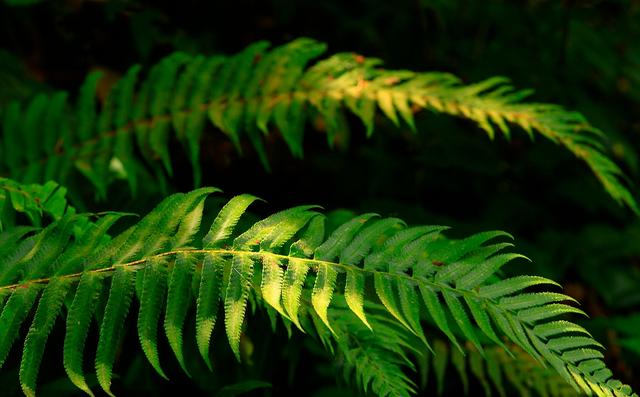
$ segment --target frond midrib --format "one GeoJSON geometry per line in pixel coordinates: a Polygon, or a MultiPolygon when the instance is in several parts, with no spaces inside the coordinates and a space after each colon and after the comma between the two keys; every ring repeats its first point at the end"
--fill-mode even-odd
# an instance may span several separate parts
{"type": "MultiPolygon", "coordinates": [[[[17,283],[4,286],[0,286],[0,292],[8,290],[12,290],[30,284],[47,284],[52,278],[66,278],[79,279],[81,275],[85,273],[104,274],[109,274],[118,268],[125,267],[131,270],[138,270],[142,269],[144,264],[150,260],[170,256],[182,254],[205,254],[235,257],[233,256],[266,257],[282,260],[289,260],[293,259],[297,262],[307,264],[313,271],[317,271],[317,265],[323,264],[338,268],[344,271],[355,271],[371,275],[380,274],[406,282],[411,283],[423,283],[428,286],[435,287],[441,290],[447,290],[459,294],[477,298],[479,295],[475,294],[473,290],[457,289],[445,283],[438,283],[422,278],[415,278],[403,273],[394,273],[370,269],[366,269],[344,264],[338,262],[326,261],[310,258],[295,257],[282,254],[278,254],[266,251],[255,251],[231,249],[181,249],[163,252],[137,260],[113,265],[107,267],[99,268],[68,274],[41,278],[29,280],[21,283],[17,283]]],[[[490,298],[485,300],[493,302],[490,298]]]]}
{"type": "Polygon", "coordinates": [[[28,280],[24,282],[4,286],[0,286],[0,297],[17,288],[35,284],[46,285],[52,278],[78,279],[85,273],[108,275],[120,268],[126,268],[133,271],[142,270],[147,262],[151,260],[184,254],[206,254],[216,256],[227,256],[234,257],[245,256],[254,259],[269,257],[277,260],[281,267],[287,267],[282,261],[294,260],[299,263],[303,263],[310,267],[311,271],[317,272],[319,265],[323,264],[337,268],[344,273],[348,271],[371,275],[383,275],[388,278],[394,278],[398,283],[419,284],[442,291],[447,291],[457,295],[474,299],[480,299],[494,310],[498,311],[511,317],[522,323],[529,333],[534,333],[527,323],[520,320],[517,315],[517,311],[503,308],[493,299],[480,296],[476,291],[453,287],[446,283],[439,283],[423,277],[416,278],[404,273],[397,273],[363,268],[330,261],[326,261],[310,258],[297,257],[265,251],[254,251],[234,249],[218,248],[214,249],[182,249],[167,251],[129,262],[64,275],[28,280]]]}
{"type": "MultiPolygon", "coordinates": [[[[105,139],[111,139],[121,134],[133,134],[137,126],[146,126],[150,128],[160,122],[170,122],[177,117],[187,116],[196,112],[203,113],[216,106],[241,106],[253,103],[258,104],[267,101],[272,107],[281,102],[294,97],[304,98],[306,104],[313,103],[314,99],[341,98],[349,96],[355,99],[363,96],[373,100],[379,92],[400,93],[409,97],[418,96],[427,104],[423,109],[434,109],[453,116],[463,116],[465,112],[473,112],[477,109],[501,114],[505,119],[519,126],[523,120],[550,139],[560,141],[566,146],[576,144],[570,138],[556,133],[532,114],[531,109],[517,109],[523,107],[516,103],[507,106],[485,97],[473,98],[468,101],[427,92],[428,88],[424,90],[418,90],[395,86],[364,88],[358,83],[351,87],[339,89],[320,89],[298,90],[266,95],[257,95],[250,98],[240,98],[222,97],[203,103],[191,108],[175,111],[169,110],[162,114],[131,121],[120,127],[101,132],[99,135],[72,145],[73,152],[61,145],[53,154],[40,157],[36,162],[43,165],[53,157],[62,157],[72,152],[69,157],[73,160],[99,155],[101,150],[87,151],[82,149],[92,146],[97,146],[105,139]],[[436,101],[445,104],[441,107],[432,104],[436,101]],[[458,112],[451,111],[451,106],[458,107],[458,112]],[[482,105],[487,102],[492,102],[492,106],[482,105]]],[[[585,159],[589,157],[577,148],[571,149],[578,158],[585,159]]],[[[29,165],[25,164],[21,169],[26,169],[29,165]]],[[[528,106],[536,103],[527,103],[528,106]]],[[[362,83],[367,79],[361,79],[362,83]]],[[[585,123],[585,127],[590,124],[585,123]]]]}

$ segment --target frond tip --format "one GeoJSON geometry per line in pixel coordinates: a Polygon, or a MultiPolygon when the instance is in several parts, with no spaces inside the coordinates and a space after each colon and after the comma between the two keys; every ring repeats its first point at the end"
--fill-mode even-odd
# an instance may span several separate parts
{"type": "MultiPolygon", "coordinates": [[[[207,233],[201,223],[206,197],[217,189],[203,188],[189,193],[171,195],[135,225],[111,239],[94,230],[106,219],[109,226],[118,218],[109,213],[85,231],[72,235],[73,223],[84,217],[68,215],[40,230],[33,230],[12,240],[0,233],[0,251],[5,252],[0,264],[0,365],[6,358],[32,308],[37,307],[24,343],[20,379],[25,394],[33,395],[46,340],[67,296],[73,299],[66,316],[64,367],[73,383],[91,395],[83,374],[83,353],[89,325],[95,316],[100,328],[95,365],[99,385],[110,395],[115,354],[133,297],[140,301],[137,327],[142,350],[153,367],[164,377],[157,345],[158,322],[164,311],[163,327],[174,355],[185,371],[190,370],[182,355],[184,326],[195,326],[198,350],[209,365],[209,349],[220,306],[224,307],[224,325],[232,351],[240,358],[240,339],[246,323],[249,297],[253,297],[306,331],[310,331],[307,313],[313,313],[315,328],[336,337],[338,348],[351,349],[345,332],[355,321],[365,332],[380,332],[380,312],[385,318],[384,335],[393,335],[392,329],[403,330],[396,342],[415,337],[421,344],[400,344],[410,350],[439,350],[422,330],[427,321],[444,333],[455,347],[480,352],[469,359],[472,370],[479,371],[478,360],[491,354],[483,347],[487,339],[504,348],[513,344],[541,363],[553,368],[569,385],[590,395],[638,396],[611,376],[603,361],[602,348],[585,329],[565,319],[566,314],[582,313],[565,294],[544,290],[558,285],[542,277],[523,276],[501,279],[497,274],[503,265],[522,256],[503,251],[511,245],[498,241],[509,235],[502,232],[484,232],[460,240],[446,239],[440,226],[409,227],[397,219],[367,214],[353,218],[325,236],[324,217],[314,206],[293,207],[267,217],[240,231],[237,222],[255,198],[246,195],[233,198],[220,212],[207,233]],[[196,324],[186,325],[186,307],[196,302],[196,324]],[[95,309],[97,299],[107,302],[100,314],[95,309]],[[198,294],[192,294],[193,280],[199,281],[198,294]],[[344,314],[336,317],[332,311],[341,307],[344,314]],[[371,286],[376,294],[367,294],[364,286],[371,286]]],[[[343,352],[354,362],[389,353],[389,348],[373,345],[343,352]]],[[[414,390],[410,379],[372,382],[380,390],[414,390]]],[[[395,361],[379,367],[382,372],[397,373],[407,355],[395,350],[395,361]]],[[[371,382],[366,377],[359,381],[365,389],[371,382]]],[[[379,339],[363,337],[364,342],[379,343],[379,339]]]]}
{"type": "Polygon", "coordinates": [[[201,182],[200,139],[207,121],[226,134],[240,152],[243,137],[247,138],[266,168],[269,168],[262,136],[277,128],[294,157],[302,157],[306,120],[319,117],[323,122],[329,145],[334,145],[340,136],[349,133],[344,112],[351,112],[364,123],[368,136],[373,133],[377,109],[398,127],[402,122],[415,131],[414,113],[423,109],[471,120],[493,138],[498,133],[510,138],[511,127],[519,127],[532,137],[539,134],[558,144],[585,162],[612,198],[640,213],[636,202],[627,185],[623,172],[608,155],[604,134],[589,124],[582,115],[552,104],[525,102],[531,91],[514,89],[506,78],[495,77],[473,84],[464,84],[455,76],[445,73],[382,69],[380,60],[351,53],[340,53],[312,63],[326,51],[326,45],[308,38],[302,38],[269,50],[269,44],[261,41],[232,56],[194,56],[177,52],[162,60],[140,80],[141,68],[135,64],[113,88],[99,107],[96,100],[97,74],[90,75],[81,89],[75,106],[68,103],[67,94],[40,95],[24,106],[16,102],[7,105],[0,116],[3,131],[0,137],[0,175],[19,177],[23,183],[54,179],[64,183],[74,168],[92,182],[102,196],[106,195],[107,184],[116,178],[126,178],[134,194],[141,178],[151,173],[161,180],[172,173],[169,145],[171,131],[183,145],[193,166],[195,186],[201,182]],[[13,150],[21,146],[27,147],[25,151],[13,150]]]}

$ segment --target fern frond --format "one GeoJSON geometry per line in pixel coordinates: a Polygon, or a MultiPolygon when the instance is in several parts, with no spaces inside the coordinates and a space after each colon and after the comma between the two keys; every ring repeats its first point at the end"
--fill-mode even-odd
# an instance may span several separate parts
{"type": "Polygon", "coordinates": [[[103,197],[106,193],[107,184],[117,176],[126,178],[135,194],[138,179],[149,170],[162,182],[172,171],[168,142],[172,131],[187,151],[194,170],[194,180],[197,187],[202,179],[199,162],[200,140],[206,120],[225,133],[240,151],[243,134],[254,147],[264,165],[269,167],[262,136],[276,126],[294,156],[302,157],[305,122],[312,116],[323,120],[329,145],[333,145],[337,135],[346,133],[345,111],[351,112],[364,122],[368,135],[372,135],[377,108],[398,127],[402,122],[415,131],[414,112],[425,109],[471,120],[493,138],[498,133],[510,138],[511,127],[519,127],[531,135],[540,134],[568,150],[587,164],[612,198],[640,213],[635,200],[627,187],[623,171],[608,157],[605,135],[587,122],[582,115],[551,104],[523,102],[531,91],[514,89],[506,78],[495,77],[467,86],[451,74],[382,69],[380,60],[351,53],[340,53],[308,65],[326,51],[326,45],[314,40],[302,38],[269,50],[267,42],[257,42],[236,55],[207,57],[175,53],[162,60],[149,71],[144,79],[139,79],[140,65],[134,65],[114,87],[101,105],[97,107],[95,94],[99,76],[95,74],[88,76],[74,107],[68,103],[64,92],[52,96],[40,95],[23,107],[15,101],[4,108],[2,142],[0,146],[0,172],[17,177],[23,182],[39,182],[53,178],[63,184],[74,167],[94,184],[103,197]],[[136,146],[145,161],[134,156],[136,146]],[[15,147],[27,147],[26,151],[16,151],[15,147]]]}
{"type": "MultiPolygon", "coordinates": [[[[26,394],[32,394],[47,334],[58,315],[64,295],[75,294],[68,313],[64,355],[65,369],[74,383],[89,393],[82,370],[84,345],[90,320],[95,316],[100,324],[95,366],[100,386],[109,394],[117,345],[134,295],[139,300],[138,331],[143,350],[154,367],[162,374],[157,346],[158,323],[164,307],[164,331],[176,359],[187,372],[182,355],[182,335],[187,307],[195,301],[198,349],[207,363],[211,337],[220,306],[224,306],[224,325],[232,351],[240,359],[240,340],[247,318],[248,298],[253,295],[305,331],[310,329],[303,313],[313,310],[317,316],[316,324],[334,332],[342,344],[340,326],[329,314],[341,302],[367,332],[376,332],[368,305],[374,299],[391,322],[422,342],[425,352],[431,344],[422,328],[428,320],[460,347],[459,338],[471,343],[484,359],[490,356],[483,346],[488,339],[502,345],[515,344],[541,363],[545,363],[577,390],[596,395],[634,395],[629,387],[615,381],[602,360],[601,346],[583,328],[565,319],[566,314],[578,312],[566,295],[544,289],[558,284],[540,277],[523,276],[502,279],[497,274],[501,267],[521,255],[502,252],[511,245],[495,241],[509,235],[502,232],[480,233],[461,240],[446,239],[442,234],[443,227],[408,227],[396,218],[380,219],[371,213],[353,218],[325,237],[323,216],[312,206],[293,207],[260,220],[246,230],[236,231],[237,220],[254,199],[248,196],[235,197],[221,210],[206,236],[201,221],[206,197],[217,189],[206,188],[170,196],[133,227],[109,240],[89,231],[79,236],[71,234],[77,215],[67,215],[43,229],[21,237],[17,244],[0,247],[9,254],[0,259],[0,296],[8,296],[0,314],[0,364],[5,359],[31,309],[38,305],[31,329],[24,343],[21,383],[26,394]],[[104,310],[96,311],[95,299],[107,299],[104,310]],[[196,295],[191,293],[194,278],[201,285],[196,295]]],[[[358,361],[361,353],[376,356],[377,347],[365,346],[351,358],[358,361]]],[[[386,386],[366,377],[360,383],[384,390],[386,386]]],[[[400,362],[393,361],[379,370],[393,373],[400,362]]],[[[468,363],[479,374],[481,361],[468,363]]],[[[110,213],[108,224],[118,218],[110,213]]]]}
{"type": "Polygon", "coordinates": [[[350,315],[351,310],[342,296],[336,296],[327,314],[333,325],[330,329],[315,310],[305,310],[303,319],[308,329],[312,329],[325,347],[336,356],[334,367],[341,372],[347,381],[354,381],[362,389],[366,391],[370,389],[377,396],[408,396],[416,393],[417,387],[409,376],[410,371],[415,373],[416,369],[410,358],[410,353],[421,355],[421,351],[416,348],[416,337],[389,315],[383,305],[367,301],[368,318],[372,328],[367,327],[358,317],[350,315]]]}
{"type": "Polygon", "coordinates": [[[341,310],[332,310],[332,314],[339,357],[343,357],[343,371],[346,378],[355,378],[361,389],[366,391],[370,388],[377,396],[409,396],[416,393],[416,386],[405,371],[416,369],[409,358],[408,353],[412,335],[404,333],[401,325],[389,318],[379,315],[372,315],[368,317],[372,325],[373,332],[352,316],[348,316],[348,307],[341,310]],[[338,314],[347,315],[342,319],[338,314]]]}

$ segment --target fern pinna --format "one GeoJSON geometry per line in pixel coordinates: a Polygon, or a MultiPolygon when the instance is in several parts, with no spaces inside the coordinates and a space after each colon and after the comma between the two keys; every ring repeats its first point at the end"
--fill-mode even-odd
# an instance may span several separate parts
{"type": "MultiPolygon", "coordinates": [[[[198,349],[207,364],[213,327],[222,322],[232,351],[240,359],[240,341],[250,298],[267,307],[268,312],[301,329],[316,332],[328,346],[332,337],[338,340],[335,346],[347,354],[370,353],[375,345],[365,345],[366,351],[349,348],[349,337],[358,335],[347,321],[359,323],[359,335],[380,335],[376,342],[392,340],[384,347],[400,358],[384,361],[383,366],[399,367],[407,356],[398,349],[438,352],[442,348],[426,337],[422,326],[431,324],[447,336],[453,347],[468,351],[467,343],[489,360],[491,344],[510,351],[511,343],[554,371],[577,390],[597,396],[636,396],[629,387],[614,379],[602,360],[601,347],[584,328],[564,319],[566,314],[583,312],[571,305],[569,296],[546,290],[559,286],[553,281],[536,276],[499,277],[501,267],[522,255],[504,251],[512,244],[502,241],[510,236],[503,232],[484,232],[459,240],[444,238],[442,226],[407,226],[397,218],[380,219],[375,213],[356,216],[327,234],[324,217],[313,205],[286,209],[256,222],[244,231],[236,229],[241,216],[257,198],[245,194],[233,198],[222,208],[210,227],[201,224],[206,197],[217,189],[205,188],[169,196],[135,225],[109,240],[104,234],[123,214],[109,213],[88,224],[83,233],[74,234],[72,225],[86,215],[68,214],[39,230],[23,234],[6,245],[7,230],[0,235],[0,308],[0,364],[5,361],[13,343],[24,340],[19,376],[24,394],[34,396],[38,370],[49,334],[58,316],[67,317],[63,361],[68,376],[75,385],[92,395],[85,378],[83,356],[88,329],[93,317],[100,323],[94,368],[100,386],[110,394],[116,350],[122,336],[125,319],[135,297],[140,304],[136,319],[140,344],[151,365],[164,376],[157,345],[160,321],[177,361],[188,371],[181,349],[186,316],[185,306],[194,299],[196,303],[195,331],[198,349]],[[420,341],[422,347],[404,342],[401,333],[388,332],[388,327],[401,327],[407,336],[420,341]],[[33,307],[35,311],[25,338],[19,332],[33,307]],[[95,302],[105,300],[104,312],[98,313],[95,302]],[[219,306],[223,306],[223,318],[219,318],[219,306]]],[[[358,355],[350,357],[360,382],[381,395],[409,395],[413,384],[404,378],[381,379],[357,367],[358,355]]],[[[476,355],[470,369],[479,374],[476,355]]]]}
{"type": "Polygon", "coordinates": [[[326,51],[326,44],[303,38],[269,50],[268,42],[257,42],[234,56],[208,56],[174,53],[154,66],[142,81],[140,64],[131,67],[98,107],[96,90],[100,77],[98,72],[88,76],[74,104],[69,103],[67,93],[40,94],[25,106],[16,101],[4,107],[0,150],[0,172],[23,182],[38,182],[54,179],[65,185],[70,172],[75,168],[92,181],[101,196],[105,196],[109,181],[117,177],[126,178],[133,192],[137,191],[138,181],[148,177],[150,172],[162,183],[172,172],[169,145],[171,130],[185,148],[193,165],[195,185],[201,184],[201,168],[199,164],[200,141],[207,119],[226,134],[240,151],[242,139],[246,136],[267,169],[268,161],[263,138],[275,125],[294,156],[302,157],[305,121],[311,118],[322,120],[329,145],[333,145],[339,135],[347,134],[346,110],[355,115],[366,125],[367,135],[372,135],[377,108],[398,127],[402,120],[415,131],[414,112],[424,109],[468,119],[476,123],[492,138],[498,132],[510,137],[510,125],[520,127],[532,137],[538,133],[562,146],[587,163],[607,191],[616,201],[624,203],[638,213],[637,203],[625,185],[623,172],[607,155],[605,135],[589,124],[582,115],[551,104],[521,102],[530,94],[530,90],[514,90],[507,79],[498,77],[465,86],[457,77],[445,73],[420,73],[404,70],[386,70],[380,67],[382,61],[350,53],[340,53],[307,65],[326,51]],[[24,145],[25,151],[13,150],[24,145]]]}

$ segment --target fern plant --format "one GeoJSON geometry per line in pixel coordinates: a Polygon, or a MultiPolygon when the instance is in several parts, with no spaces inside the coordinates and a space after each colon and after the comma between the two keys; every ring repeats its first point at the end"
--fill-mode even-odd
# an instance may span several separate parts
{"type": "MultiPolygon", "coordinates": [[[[333,361],[328,367],[365,395],[410,396],[432,389],[439,395],[450,392],[448,380],[455,378],[465,394],[477,387],[488,395],[595,396],[637,396],[628,384],[636,380],[621,359],[614,333],[606,333],[607,351],[587,330],[600,339],[597,321],[572,322],[571,315],[586,315],[573,298],[582,295],[572,283],[563,294],[555,277],[512,250],[511,235],[501,231],[476,232],[496,227],[510,229],[496,217],[461,239],[445,226],[410,226],[397,217],[383,218],[373,213],[326,214],[316,205],[297,206],[262,218],[248,213],[260,199],[244,193],[216,207],[215,187],[170,195],[185,175],[192,173],[194,186],[220,183],[200,158],[210,154],[211,130],[221,130],[239,154],[251,149],[267,171],[270,167],[272,138],[278,135],[296,160],[310,151],[304,135],[312,128],[324,134],[329,147],[346,147],[355,124],[385,152],[391,151],[383,134],[372,134],[382,121],[398,130],[422,131],[424,123],[415,115],[424,110],[464,120],[460,125],[480,127],[491,140],[501,134],[513,150],[522,139],[511,130],[523,130],[532,141],[539,134],[585,163],[614,201],[640,214],[632,189],[637,158],[616,128],[575,97],[592,97],[590,89],[543,97],[581,109],[610,135],[591,125],[581,114],[557,105],[529,101],[531,91],[515,89],[507,78],[495,77],[468,84],[452,74],[383,68],[382,60],[348,52],[325,56],[327,44],[303,37],[275,47],[259,40],[234,55],[209,55],[208,45],[185,46],[172,37],[164,59],[150,58],[152,43],[162,42],[159,28],[145,51],[119,65],[128,67],[115,82],[98,72],[89,73],[78,91],[55,91],[56,82],[36,66],[39,55],[23,48],[18,57],[0,50],[0,108],[0,389],[6,394],[12,370],[25,396],[47,391],[40,371],[62,358],[65,383],[88,395],[103,392],[113,396],[123,384],[128,351],[145,358],[161,386],[178,365],[197,384],[202,371],[211,390],[229,362],[219,360],[221,350],[258,378],[252,359],[252,334],[264,319],[277,335],[281,328],[333,361]],[[115,180],[127,181],[132,199],[111,201],[110,210],[141,208],[145,216],[137,221],[124,212],[99,212],[118,192],[113,190],[115,180]],[[152,183],[161,197],[143,197],[152,183]],[[624,172],[612,159],[625,159],[624,172]],[[59,335],[60,352],[50,349],[59,335]],[[180,166],[190,162],[191,173],[180,166]]],[[[629,70],[620,75],[599,58],[623,51],[626,69],[633,49],[605,34],[604,47],[579,42],[580,59],[604,77],[598,87],[623,86],[629,70]]],[[[139,40],[136,24],[148,24],[164,6],[135,1],[100,5],[107,15],[125,14],[133,40],[139,40]]],[[[477,74],[452,65],[450,69],[470,81],[506,71],[515,80],[539,67],[512,65],[505,59],[496,70],[477,66],[477,74]]],[[[506,20],[499,7],[521,8],[496,1],[491,6],[463,4],[492,33],[492,19],[506,20]]],[[[28,7],[8,7],[26,1],[0,3],[0,25],[13,36],[14,16],[31,15],[28,7]]],[[[575,45],[574,30],[591,30],[591,23],[569,21],[575,2],[566,2],[564,46],[575,45]]],[[[466,18],[456,2],[418,2],[418,10],[433,9],[437,20],[450,13],[466,18]]],[[[471,52],[467,41],[447,43],[451,55],[460,48],[469,62],[483,52],[481,38],[476,37],[471,52]]],[[[86,1],[53,6],[45,2],[33,8],[69,15],[84,9],[86,1]]],[[[423,195],[404,187],[400,177],[398,183],[380,182],[387,191],[396,189],[422,203],[423,195]]],[[[491,59],[514,43],[489,34],[491,59]]],[[[324,190],[341,191],[328,174],[318,177],[303,175],[324,190]]],[[[228,386],[214,393],[235,395],[266,383],[247,381],[241,387],[228,386]]],[[[587,312],[608,315],[593,295],[583,295],[587,312]]],[[[615,240],[592,248],[632,255],[615,240]]],[[[401,135],[404,140],[429,141],[439,126],[436,121],[427,135],[401,135]]],[[[416,184],[425,182],[409,160],[396,176],[415,173],[416,184]]],[[[535,21],[540,30],[558,31],[550,16],[535,21]]],[[[483,162],[458,155],[451,157],[473,169],[483,162]]],[[[561,268],[569,243],[559,238],[562,254],[553,257],[561,268]]],[[[625,274],[606,268],[611,279],[633,275],[634,263],[625,274]]],[[[531,156],[524,162],[536,169],[548,164],[531,156]]],[[[232,44],[232,28],[221,23],[222,36],[232,44]]],[[[551,92],[569,91],[571,79],[564,80],[551,92]]],[[[538,206],[538,197],[528,197],[519,207],[538,206]]],[[[438,218],[429,215],[429,223],[462,223],[438,218]]],[[[548,66],[562,75],[564,61],[548,66]]],[[[450,207],[474,211],[474,205],[466,203],[450,207]]],[[[297,200],[295,188],[278,189],[297,200]]],[[[232,175],[256,191],[243,175],[232,175]]],[[[597,291],[614,286],[600,280],[597,291]]],[[[625,234],[617,223],[606,229],[625,234]]],[[[117,55],[127,51],[117,39],[117,55]]],[[[632,327],[621,321],[619,327],[628,333],[632,327]]],[[[414,43],[414,32],[400,42],[414,43]]],[[[614,261],[590,259],[597,266],[614,261]]],[[[497,197],[480,189],[485,200],[497,197]]],[[[244,43],[266,37],[262,32],[244,43]]],[[[558,214],[552,209],[542,223],[558,214]]],[[[526,241],[519,246],[530,257],[526,241]]],[[[88,66],[102,68],[94,58],[88,66]]],[[[555,48],[547,38],[543,48],[555,48]]],[[[357,197],[368,199],[366,188],[357,197]]],[[[374,21],[370,8],[365,20],[374,21]]]]}
{"type": "MultiPolygon", "coordinates": [[[[82,234],[72,236],[73,224],[85,215],[68,214],[38,231],[33,231],[0,247],[5,254],[0,271],[0,363],[4,362],[14,342],[23,340],[20,382],[25,395],[35,395],[37,376],[48,335],[59,315],[67,317],[63,359],[66,372],[73,384],[92,395],[85,379],[83,357],[89,324],[95,316],[100,330],[96,350],[95,369],[100,387],[110,395],[115,353],[133,297],[140,301],[137,322],[139,341],[150,364],[164,377],[158,350],[159,319],[178,363],[188,372],[183,353],[184,327],[195,327],[197,345],[203,360],[209,365],[211,335],[216,323],[223,323],[232,352],[240,359],[240,341],[250,300],[256,299],[269,310],[302,330],[312,330],[308,318],[327,344],[327,335],[333,335],[353,366],[361,358],[347,340],[353,332],[343,332],[355,319],[383,340],[391,351],[406,345],[400,332],[388,332],[390,326],[402,326],[408,334],[422,342],[410,348],[418,352],[443,350],[426,337],[422,323],[428,319],[449,338],[452,344],[463,351],[463,339],[487,357],[483,344],[489,341],[510,352],[509,344],[517,345],[537,361],[554,369],[569,385],[592,396],[634,395],[631,388],[614,379],[602,360],[601,347],[584,328],[562,318],[569,313],[582,313],[567,295],[549,290],[558,284],[538,276],[499,277],[501,267],[522,255],[505,251],[511,244],[503,240],[510,235],[499,231],[481,233],[459,240],[445,238],[442,226],[407,226],[397,218],[380,219],[374,214],[364,214],[347,221],[326,236],[323,217],[314,206],[301,206],[282,211],[255,222],[246,231],[235,228],[241,216],[256,198],[247,194],[234,197],[222,208],[210,226],[201,224],[206,197],[218,189],[205,188],[169,196],[136,224],[108,240],[105,233],[122,214],[104,214],[82,234]],[[196,324],[185,325],[187,304],[196,301],[196,324]],[[26,336],[20,335],[20,327],[33,307],[36,311],[26,336]],[[372,300],[386,320],[376,319],[367,306],[372,300]],[[332,317],[331,309],[348,307],[349,316],[332,317]],[[104,312],[97,312],[98,302],[104,301],[104,312]],[[224,319],[218,319],[221,305],[224,319]]],[[[401,376],[386,382],[367,368],[360,368],[359,381],[381,395],[408,395],[412,385],[401,376]]],[[[384,375],[402,362],[405,353],[395,350],[398,360],[380,363],[384,375]]],[[[471,370],[480,375],[476,355],[471,370]]],[[[364,348],[375,349],[375,343],[364,348]]]]}
{"type": "Polygon", "coordinates": [[[108,183],[116,174],[127,179],[133,193],[149,167],[159,182],[165,183],[164,171],[172,176],[169,142],[171,130],[185,148],[193,166],[195,186],[200,185],[202,171],[199,162],[201,136],[207,119],[227,135],[240,152],[242,135],[246,135],[265,167],[270,167],[262,139],[274,124],[294,156],[302,158],[305,123],[310,118],[321,119],[330,146],[347,133],[348,127],[345,117],[347,111],[358,117],[365,125],[367,136],[372,135],[377,108],[399,128],[401,121],[415,131],[414,112],[425,109],[470,120],[481,127],[492,140],[497,132],[510,137],[510,124],[526,131],[532,139],[539,134],[562,146],[587,164],[612,198],[639,213],[637,205],[626,184],[623,172],[608,156],[605,135],[587,122],[582,115],[551,104],[522,102],[531,94],[531,90],[515,90],[506,78],[498,77],[467,85],[451,74],[434,72],[422,73],[405,70],[384,70],[380,60],[351,53],[340,53],[307,65],[326,51],[326,45],[304,37],[268,51],[269,43],[260,40],[234,56],[205,56],[174,53],[156,64],[142,80],[140,64],[131,67],[98,107],[96,96],[99,72],[88,76],[73,105],[68,102],[68,93],[42,94],[23,106],[17,101],[5,106],[3,118],[3,145],[0,149],[0,172],[24,182],[37,182],[52,179],[65,183],[74,167],[90,180],[104,199],[108,183]],[[30,142],[24,152],[13,149],[30,142]],[[141,153],[146,162],[138,158],[136,151],[141,153]]]}

